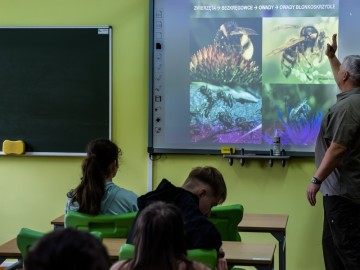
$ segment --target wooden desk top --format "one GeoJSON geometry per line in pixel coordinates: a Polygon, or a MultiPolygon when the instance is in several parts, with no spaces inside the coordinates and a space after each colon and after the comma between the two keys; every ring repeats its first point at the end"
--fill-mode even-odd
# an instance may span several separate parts
{"type": "Polygon", "coordinates": [[[120,249],[120,246],[127,242],[125,238],[104,238],[103,241],[104,246],[107,248],[109,254],[111,259],[114,260],[118,260],[119,253],[120,249]]]}
{"type": "Polygon", "coordinates": [[[51,221],[51,224],[55,226],[64,226],[64,222],[65,216],[64,214],[55,219],[51,221]]]}
{"type": "Polygon", "coordinates": [[[287,224],[288,219],[288,215],[272,214],[257,214],[245,213],[241,221],[238,226],[238,231],[256,232],[254,231],[263,232],[267,232],[278,231],[285,232],[287,224]]]}
{"type": "MultiPolygon", "coordinates": [[[[239,231],[266,231],[264,230],[273,231],[285,231],[287,224],[288,219],[288,215],[274,214],[259,214],[245,213],[242,220],[238,226],[239,231]]],[[[57,218],[51,221],[51,224],[55,226],[64,226],[64,215],[62,215],[57,218]]]]}
{"type": "MultiPolygon", "coordinates": [[[[223,248],[227,261],[231,263],[237,263],[242,265],[246,265],[263,264],[268,265],[272,264],[273,260],[274,253],[276,245],[274,244],[267,244],[247,243],[241,242],[223,241],[223,248]]],[[[120,246],[126,242],[126,239],[112,238],[106,238],[102,240],[108,251],[111,259],[117,259],[118,257],[120,246]]]]}
{"type": "Polygon", "coordinates": [[[9,258],[22,258],[21,253],[17,246],[17,243],[16,238],[13,239],[1,245],[0,246],[0,257],[9,258]]]}
{"type": "Polygon", "coordinates": [[[259,264],[270,265],[273,263],[273,259],[276,246],[275,244],[266,244],[250,243],[230,241],[223,241],[223,245],[222,247],[225,253],[225,257],[228,263],[233,263],[243,265],[250,265],[259,264]]]}
{"type": "MultiPolygon", "coordinates": [[[[227,261],[231,263],[237,263],[243,265],[251,265],[258,264],[271,265],[273,261],[273,258],[276,245],[274,244],[267,244],[247,243],[241,242],[223,241],[223,248],[227,261]]],[[[21,254],[16,242],[16,238],[11,240],[0,246],[0,257],[9,258],[21,258],[21,254]]],[[[107,249],[110,256],[112,260],[117,260],[119,252],[120,246],[126,242],[126,239],[114,238],[103,238],[103,243],[107,249]]]]}

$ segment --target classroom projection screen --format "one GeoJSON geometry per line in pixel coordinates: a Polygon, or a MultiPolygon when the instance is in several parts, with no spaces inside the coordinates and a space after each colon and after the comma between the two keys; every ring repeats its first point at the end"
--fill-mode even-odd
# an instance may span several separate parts
{"type": "Polygon", "coordinates": [[[356,29],[360,22],[360,1],[356,0],[341,1],[337,0],[217,0],[152,0],[150,4],[150,39],[149,112],[149,153],[200,153],[219,154],[222,146],[233,146],[238,151],[243,148],[246,153],[269,154],[275,134],[281,137],[281,146],[288,156],[312,156],[322,117],[335,100],[338,92],[325,51],[327,43],[331,43],[331,38],[334,33],[338,33],[338,54],[340,61],[346,54],[360,54],[360,36],[356,29]]]}

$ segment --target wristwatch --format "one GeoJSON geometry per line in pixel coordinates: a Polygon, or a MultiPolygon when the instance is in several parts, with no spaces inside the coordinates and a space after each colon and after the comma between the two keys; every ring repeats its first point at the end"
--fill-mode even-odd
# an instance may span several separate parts
{"type": "Polygon", "coordinates": [[[311,183],[315,184],[320,185],[322,184],[322,180],[321,182],[318,178],[314,177],[312,177],[311,182],[311,183]]]}

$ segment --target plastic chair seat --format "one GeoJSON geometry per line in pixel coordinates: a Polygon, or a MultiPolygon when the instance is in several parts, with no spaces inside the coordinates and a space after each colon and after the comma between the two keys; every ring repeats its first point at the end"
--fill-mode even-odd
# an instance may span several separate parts
{"type": "Polygon", "coordinates": [[[22,228],[18,234],[17,237],[17,245],[21,253],[23,259],[25,259],[28,251],[30,247],[34,244],[41,238],[45,235],[45,233],[33,230],[26,228],[22,228]]]}

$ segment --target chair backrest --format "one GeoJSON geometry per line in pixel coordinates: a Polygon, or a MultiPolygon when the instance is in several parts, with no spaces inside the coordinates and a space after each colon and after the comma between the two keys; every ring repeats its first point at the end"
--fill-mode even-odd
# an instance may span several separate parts
{"type": "MultiPolygon", "coordinates": [[[[187,250],[187,255],[189,260],[193,261],[197,261],[202,263],[206,265],[211,269],[215,269],[217,262],[217,253],[216,249],[190,249],[192,250],[187,250]]],[[[131,244],[126,243],[121,246],[119,253],[119,259],[122,260],[126,260],[134,258],[135,250],[135,246],[131,244]]]]}
{"type": "Polygon", "coordinates": [[[94,236],[96,238],[101,242],[103,241],[103,236],[101,232],[97,231],[91,231],[90,234],[94,236]]]}
{"type": "Polygon", "coordinates": [[[190,261],[197,261],[202,263],[208,266],[209,268],[214,270],[216,267],[217,263],[217,259],[218,255],[216,249],[189,249],[191,250],[187,250],[187,255],[190,261]]]}
{"type": "Polygon", "coordinates": [[[242,204],[233,204],[235,205],[221,206],[217,206],[212,208],[211,213],[209,219],[215,226],[220,233],[223,241],[241,241],[240,235],[238,231],[238,225],[242,219],[244,210],[242,204]]]}
{"type": "Polygon", "coordinates": [[[78,212],[74,211],[69,211],[65,216],[65,222],[64,224],[66,228],[70,228],[70,227],[85,231],[94,232],[100,232],[102,238],[127,238],[132,225],[135,219],[137,212],[134,212],[116,215],[91,215],[78,212]]]}
{"type": "Polygon", "coordinates": [[[42,237],[46,234],[45,233],[33,230],[26,228],[22,228],[18,234],[17,237],[17,245],[21,253],[23,259],[25,259],[29,248],[34,244],[42,237]]]}

